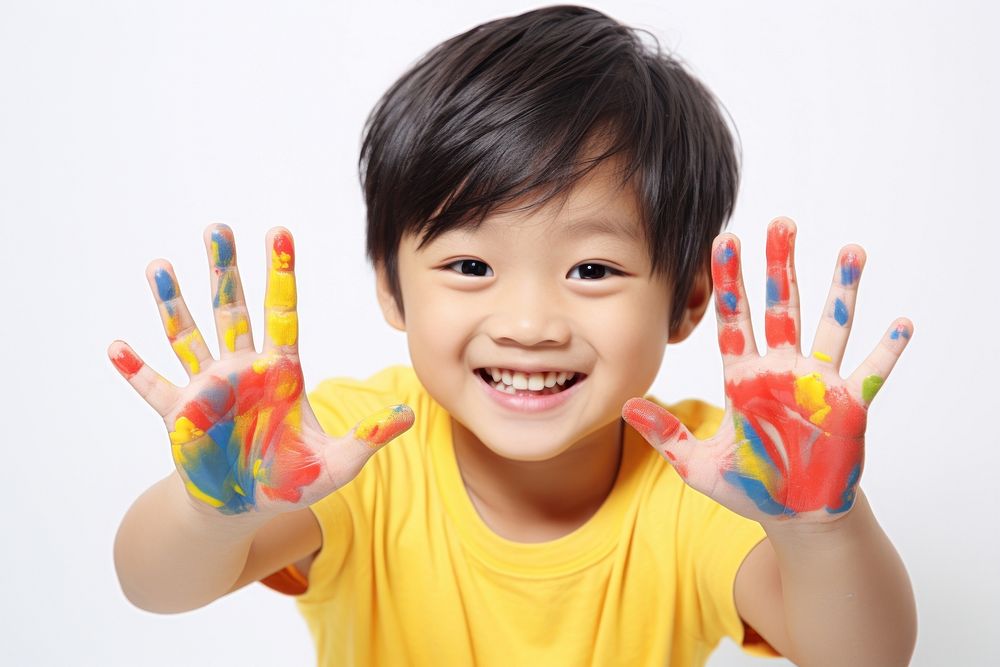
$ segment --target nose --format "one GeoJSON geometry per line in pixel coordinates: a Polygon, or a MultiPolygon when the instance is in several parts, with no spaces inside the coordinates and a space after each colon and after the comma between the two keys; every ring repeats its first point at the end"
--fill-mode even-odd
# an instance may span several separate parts
{"type": "Polygon", "coordinates": [[[570,336],[570,328],[568,318],[560,299],[534,282],[519,281],[508,286],[498,294],[487,322],[488,333],[497,343],[517,344],[522,346],[561,345],[567,342],[570,336]]]}

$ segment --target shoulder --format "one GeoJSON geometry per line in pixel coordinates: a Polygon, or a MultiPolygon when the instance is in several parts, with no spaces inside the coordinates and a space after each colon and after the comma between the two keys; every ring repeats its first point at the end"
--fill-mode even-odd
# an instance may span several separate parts
{"type": "Polygon", "coordinates": [[[382,408],[401,403],[409,405],[415,412],[426,411],[429,396],[410,366],[394,365],[381,370],[365,379],[346,377],[334,377],[321,381],[309,395],[309,402],[324,429],[335,434],[348,430],[359,420],[382,408]]]}

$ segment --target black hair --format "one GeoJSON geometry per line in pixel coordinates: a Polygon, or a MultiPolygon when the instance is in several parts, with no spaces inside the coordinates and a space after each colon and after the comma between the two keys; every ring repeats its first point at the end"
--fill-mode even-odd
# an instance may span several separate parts
{"type": "Polygon", "coordinates": [[[622,184],[631,180],[638,198],[653,272],[667,273],[673,293],[671,330],[679,323],[697,273],[707,271],[711,243],[732,213],[739,181],[738,148],[713,95],[652,37],[653,46],[644,45],[637,31],[593,9],[575,6],[553,6],[482,24],[435,47],[394,83],[371,111],[364,129],[359,170],[367,207],[367,255],[372,264],[383,266],[400,313],[404,313],[396,259],[401,238],[409,232],[421,236],[421,246],[450,229],[478,226],[496,208],[526,199],[537,207],[566,192],[583,176],[605,159],[618,155],[623,161],[622,184]],[[585,159],[584,150],[597,137],[605,138],[597,158],[585,159]]]}

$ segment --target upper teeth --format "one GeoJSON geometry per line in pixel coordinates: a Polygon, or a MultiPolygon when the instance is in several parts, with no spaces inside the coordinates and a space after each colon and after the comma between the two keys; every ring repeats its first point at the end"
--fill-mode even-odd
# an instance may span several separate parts
{"type": "Polygon", "coordinates": [[[562,371],[558,372],[552,371],[545,373],[527,373],[494,367],[486,369],[495,382],[501,382],[516,389],[537,391],[547,387],[552,387],[557,384],[562,385],[574,377],[577,373],[562,371]]]}

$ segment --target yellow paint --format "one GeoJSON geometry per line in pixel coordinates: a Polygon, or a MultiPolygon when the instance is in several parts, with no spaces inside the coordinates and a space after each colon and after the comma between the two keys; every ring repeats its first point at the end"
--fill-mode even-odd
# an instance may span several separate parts
{"type": "Polygon", "coordinates": [[[176,304],[172,305],[174,313],[171,313],[166,304],[160,303],[159,307],[168,339],[173,340],[177,335],[180,330],[180,319],[176,304]]]}
{"type": "Polygon", "coordinates": [[[287,373],[282,373],[278,378],[277,384],[275,388],[275,399],[282,400],[297,395],[301,389],[301,383],[297,374],[287,373]]]}
{"type": "Polygon", "coordinates": [[[194,351],[194,347],[199,346],[205,346],[204,341],[199,331],[195,329],[182,338],[172,342],[172,347],[177,355],[188,370],[190,374],[197,374],[200,370],[200,362],[194,351]]]}
{"type": "Polygon", "coordinates": [[[236,492],[242,496],[246,497],[246,494],[239,484],[234,482],[233,484],[233,488],[236,492]]]}
{"type": "Polygon", "coordinates": [[[795,399],[798,405],[802,407],[810,414],[809,420],[816,425],[820,425],[832,408],[825,401],[826,388],[819,373],[813,373],[795,379],[795,399]]]}
{"type": "Polygon", "coordinates": [[[737,439],[740,443],[734,454],[737,462],[736,470],[740,474],[760,481],[765,487],[769,495],[776,497],[777,490],[775,485],[776,481],[773,466],[757,454],[754,450],[742,427],[741,419],[736,417],[735,421],[737,439]]]}
{"type": "Polygon", "coordinates": [[[813,353],[813,357],[821,361],[827,362],[831,362],[832,358],[828,355],[822,352],[817,351],[813,353]]]}
{"type": "Polygon", "coordinates": [[[245,316],[240,315],[231,326],[227,327],[224,333],[224,341],[227,349],[232,352],[235,351],[236,341],[240,335],[244,335],[249,333],[249,322],[245,316]]]}
{"type": "Polygon", "coordinates": [[[262,464],[262,459],[258,459],[254,461],[253,470],[253,477],[259,479],[260,477],[260,471],[262,464]]]}
{"type": "Polygon", "coordinates": [[[213,507],[221,507],[224,503],[220,500],[208,495],[188,480],[186,483],[186,487],[188,491],[193,497],[206,503],[213,507]]]}
{"type": "Polygon", "coordinates": [[[270,360],[266,358],[258,358],[252,363],[252,367],[255,372],[259,374],[264,374],[270,366],[270,360]]]}
{"type": "Polygon", "coordinates": [[[267,289],[265,297],[265,308],[291,309],[295,308],[297,294],[294,273],[287,271],[272,270],[269,275],[267,289]]]}
{"type": "Polygon", "coordinates": [[[289,254],[272,249],[272,267],[269,274],[265,302],[267,334],[274,344],[286,346],[295,345],[297,341],[298,329],[297,315],[295,311],[297,295],[294,274],[290,269],[292,258],[289,254]]]}
{"type": "Polygon", "coordinates": [[[204,435],[204,432],[186,417],[182,416],[175,421],[174,430],[169,433],[169,439],[173,445],[182,445],[196,440],[204,435]]]}
{"type": "Polygon", "coordinates": [[[269,337],[275,345],[286,346],[296,345],[298,330],[297,313],[294,310],[286,312],[269,311],[266,320],[267,332],[269,337]]]}
{"type": "Polygon", "coordinates": [[[271,257],[273,270],[281,270],[288,271],[289,269],[291,259],[291,255],[284,252],[280,252],[276,249],[272,247],[271,257]]]}

